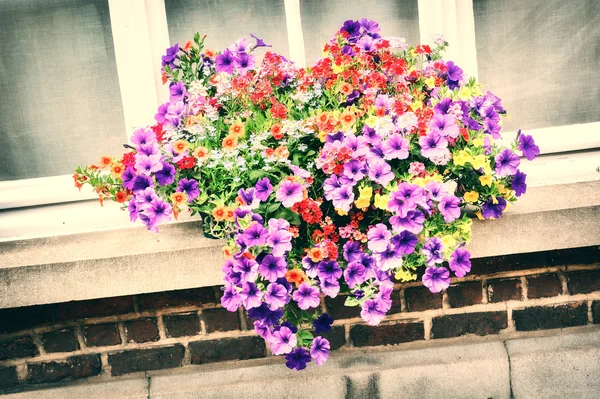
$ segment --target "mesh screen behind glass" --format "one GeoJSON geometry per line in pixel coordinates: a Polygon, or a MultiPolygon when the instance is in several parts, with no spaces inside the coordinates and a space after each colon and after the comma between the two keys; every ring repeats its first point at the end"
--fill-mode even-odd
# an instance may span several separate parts
{"type": "Polygon", "coordinates": [[[484,88],[492,91],[502,99],[510,117],[504,121],[503,131],[539,128],[600,121],[600,73],[598,69],[600,62],[600,0],[502,0],[473,0],[474,8],[479,80],[484,84],[484,88]]]}
{"type": "Polygon", "coordinates": [[[70,174],[78,164],[87,164],[98,159],[102,154],[117,154],[122,151],[121,145],[126,139],[124,121],[114,53],[107,0],[2,0],[0,4],[0,155],[0,181],[70,174]]]}

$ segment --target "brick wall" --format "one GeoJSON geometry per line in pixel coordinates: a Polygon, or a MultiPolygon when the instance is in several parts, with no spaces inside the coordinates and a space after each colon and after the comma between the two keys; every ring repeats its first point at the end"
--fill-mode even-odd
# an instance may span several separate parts
{"type": "MultiPolygon", "coordinates": [[[[106,375],[118,376],[130,373],[224,361],[253,359],[267,357],[268,351],[263,340],[252,331],[251,324],[242,312],[230,313],[219,306],[219,286],[185,290],[0,310],[0,391],[18,390],[40,384],[106,375]]],[[[576,249],[478,259],[474,260],[472,274],[462,279],[454,279],[446,292],[433,294],[417,282],[396,285],[392,308],[385,320],[377,327],[368,326],[361,321],[358,308],[345,308],[343,297],[323,299],[322,307],[336,319],[332,331],[326,334],[334,350],[355,347],[403,344],[410,342],[494,335],[505,336],[526,335],[537,330],[600,324],[600,246],[576,249]]]]}

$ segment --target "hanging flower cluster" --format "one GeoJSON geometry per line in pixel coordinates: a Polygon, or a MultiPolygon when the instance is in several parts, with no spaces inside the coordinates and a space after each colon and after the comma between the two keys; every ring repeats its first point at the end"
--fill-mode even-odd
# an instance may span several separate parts
{"type": "Polygon", "coordinates": [[[333,319],[322,311],[322,298],[346,294],[346,306],[359,306],[365,323],[377,325],[391,308],[394,282],[420,279],[434,293],[448,288],[451,276],[464,277],[471,269],[470,254],[464,246],[471,238],[470,208],[481,219],[500,218],[509,204],[526,192],[525,174],[519,170],[522,155],[530,161],[540,153],[531,136],[520,133],[510,149],[499,144],[502,115],[506,114],[499,98],[489,92],[483,93],[478,83],[453,62],[440,59],[447,42],[436,36],[433,46],[409,47],[401,37],[382,37],[376,21],[347,21],[324,48],[323,59],[303,70],[281,56],[267,51],[258,70],[253,51],[267,46],[260,38],[242,39],[219,53],[206,49],[199,35],[183,47],[173,46],[163,58],[164,82],[170,82],[170,101],[159,107],[155,125],[135,131],[129,151],[120,158],[103,157],[101,164],[77,169],[75,185],[91,184],[101,197],[125,204],[132,221],[140,220],[151,230],[182,212],[200,213],[209,234],[226,239],[222,306],[233,312],[242,306],[275,355],[284,355],[287,366],[301,371],[310,360],[319,365],[327,360],[330,344],[321,334],[330,330],[333,319]]]}

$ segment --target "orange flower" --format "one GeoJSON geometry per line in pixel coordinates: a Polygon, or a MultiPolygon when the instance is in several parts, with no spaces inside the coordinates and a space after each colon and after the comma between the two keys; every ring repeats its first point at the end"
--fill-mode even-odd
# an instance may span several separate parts
{"type": "Polygon", "coordinates": [[[235,121],[229,128],[229,134],[235,137],[238,138],[244,135],[245,131],[245,124],[240,121],[235,121]]]}
{"type": "Polygon", "coordinates": [[[80,183],[79,178],[80,176],[76,173],[71,177],[73,177],[75,185],[80,191],[82,187],[81,181],[80,183]]]}
{"type": "Polygon", "coordinates": [[[103,156],[101,158],[101,168],[105,168],[111,165],[112,161],[112,159],[111,157],[103,156]]]}
{"type": "Polygon", "coordinates": [[[270,157],[274,155],[274,151],[276,151],[272,148],[267,148],[265,151],[265,155],[268,157],[270,157]]]}
{"type": "Polygon", "coordinates": [[[206,48],[204,50],[204,54],[206,57],[213,58],[215,57],[215,52],[213,50],[206,48]]]}
{"type": "Polygon", "coordinates": [[[187,52],[192,46],[192,41],[190,40],[188,40],[185,44],[183,48],[184,49],[182,50],[187,52]]]}
{"type": "Polygon", "coordinates": [[[276,157],[285,159],[286,158],[289,156],[289,152],[286,146],[280,146],[275,149],[274,154],[276,157]]]}
{"type": "Polygon", "coordinates": [[[218,205],[220,206],[217,206],[213,209],[212,214],[216,221],[219,222],[224,220],[226,216],[226,207],[222,205],[218,205]]]}
{"type": "Polygon", "coordinates": [[[183,192],[174,192],[176,193],[171,194],[170,198],[172,202],[173,205],[178,206],[186,205],[188,201],[188,197],[187,193],[183,192]]]}
{"type": "Polygon", "coordinates": [[[222,248],[222,251],[225,258],[228,259],[232,258],[233,254],[233,249],[228,246],[226,246],[222,248]]]}
{"type": "Polygon", "coordinates": [[[237,137],[232,135],[228,135],[223,139],[222,144],[223,149],[233,149],[237,146],[238,142],[237,141],[237,137]]]}
{"type": "Polygon", "coordinates": [[[226,207],[225,212],[225,221],[229,222],[233,222],[235,221],[234,212],[234,208],[230,207],[226,207]]]}
{"type": "Polygon", "coordinates": [[[111,173],[114,177],[119,178],[121,177],[124,171],[124,165],[120,163],[116,163],[112,166],[111,171],[111,173]]]}
{"type": "Polygon", "coordinates": [[[348,83],[345,82],[341,84],[339,88],[339,92],[345,94],[345,95],[349,95],[352,91],[352,85],[351,85],[348,83]]]}
{"type": "Polygon", "coordinates": [[[319,248],[311,248],[308,253],[308,257],[315,263],[320,261],[324,259],[324,255],[321,249],[319,248]]]}
{"type": "Polygon", "coordinates": [[[273,125],[270,130],[271,130],[272,135],[275,140],[281,140],[284,136],[284,134],[282,132],[282,125],[279,123],[277,123],[273,125]]]}
{"type": "Polygon", "coordinates": [[[329,114],[327,113],[320,113],[322,114],[318,115],[317,119],[319,123],[324,124],[328,122],[329,118],[329,114]]]}
{"type": "Polygon", "coordinates": [[[209,149],[205,147],[199,147],[194,150],[193,155],[196,157],[200,160],[204,160],[208,158],[209,156],[209,149]]]}
{"type": "Polygon", "coordinates": [[[187,141],[183,140],[178,140],[173,143],[173,145],[174,151],[178,153],[182,153],[187,151],[189,147],[189,143],[187,141]]]}
{"type": "Polygon", "coordinates": [[[307,278],[306,274],[302,271],[298,269],[291,269],[286,272],[285,277],[287,281],[291,283],[295,283],[297,287],[298,286],[304,282],[307,278]]]}
{"type": "Polygon", "coordinates": [[[350,111],[351,110],[346,110],[341,114],[340,119],[341,123],[348,126],[353,124],[354,123],[356,118],[354,112],[350,111]]]}
{"type": "Polygon", "coordinates": [[[125,192],[121,191],[120,191],[116,193],[115,197],[117,202],[122,203],[126,201],[128,196],[127,195],[125,192]]]}

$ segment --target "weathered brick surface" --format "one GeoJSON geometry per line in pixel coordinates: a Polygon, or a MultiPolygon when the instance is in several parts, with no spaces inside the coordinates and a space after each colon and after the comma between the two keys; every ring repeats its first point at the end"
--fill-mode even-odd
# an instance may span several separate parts
{"type": "Polygon", "coordinates": [[[472,281],[451,285],[447,290],[448,300],[451,307],[458,308],[482,303],[482,283],[479,281],[472,281]]]}
{"type": "Polygon", "coordinates": [[[108,346],[121,344],[121,339],[117,324],[113,323],[102,324],[88,325],[83,327],[82,330],[85,340],[86,345],[91,346],[108,346]]]}
{"type": "Polygon", "coordinates": [[[353,318],[360,317],[360,307],[347,307],[343,305],[346,299],[346,296],[339,295],[335,298],[326,297],[325,301],[327,313],[336,320],[353,318]]]}
{"type": "Polygon", "coordinates": [[[190,342],[189,347],[192,364],[200,364],[232,360],[243,360],[247,359],[260,358],[265,356],[266,346],[264,341],[261,337],[255,336],[247,336],[249,337],[228,338],[224,339],[190,342]]]}
{"type": "Polygon", "coordinates": [[[124,296],[82,301],[70,302],[53,305],[54,317],[54,321],[71,321],[85,318],[98,317],[126,314],[134,312],[133,296],[124,296]]]}
{"type": "Polygon", "coordinates": [[[0,367],[0,389],[8,389],[16,387],[19,383],[18,376],[16,371],[16,367],[11,366],[9,367],[0,367]]]}
{"type": "Polygon", "coordinates": [[[542,306],[530,307],[520,310],[513,310],[513,318],[515,322],[515,326],[518,331],[527,331],[545,329],[562,328],[567,327],[584,325],[588,323],[587,309],[588,311],[587,303],[570,303],[565,305],[551,306],[542,306]]]}
{"type": "Polygon", "coordinates": [[[43,345],[45,351],[50,353],[61,352],[70,352],[78,350],[79,346],[74,329],[70,328],[48,332],[41,335],[41,338],[43,345]]]}
{"type": "Polygon", "coordinates": [[[161,309],[172,307],[185,306],[198,306],[202,304],[215,304],[217,300],[216,301],[215,289],[212,287],[204,287],[202,288],[181,290],[158,293],[139,295],[138,300],[139,307],[141,311],[161,309]]]}
{"type": "Polygon", "coordinates": [[[38,363],[32,363],[27,366],[27,382],[35,384],[40,383],[46,383],[55,382],[63,380],[71,380],[98,375],[101,371],[101,366],[100,355],[94,354],[84,355],[72,356],[63,361],[57,361],[38,363]]]}
{"type": "Polygon", "coordinates": [[[345,326],[335,326],[329,331],[325,333],[321,333],[317,334],[325,338],[330,342],[330,346],[331,350],[336,350],[340,348],[346,344],[345,330],[345,326]]]}
{"type": "Polygon", "coordinates": [[[48,324],[52,321],[52,314],[48,307],[39,305],[37,306],[33,306],[17,308],[0,309],[0,333],[7,333],[19,331],[38,326],[48,324]]]}
{"type": "Polygon", "coordinates": [[[488,285],[489,301],[493,303],[506,301],[513,300],[522,300],[522,296],[521,283],[520,279],[494,279],[488,281],[488,285]]]}
{"type": "Polygon", "coordinates": [[[407,308],[408,312],[436,309],[440,309],[442,306],[442,293],[431,293],[427,287],[421,286],[404,289],[407,308]]]}
{"type": "Polygon", "coordinates": [[[528,288],[528,298],[532,299],[536,298],[549,297],[553,297],[558,295],[562,293],[562,284],[557,274],[542,274],[544,275],[532,276],[527,276],[528,288]]]}
{"type": "Polygon", "coordinates": [[[0,342],[0,360],[14,359],[21,358],[26,358],[35,356],[39,354],[38,348],[37,347],[30,336],[23,336],[25,337],[12,338],[12,339],[0,342]]]}
{"type": "Polygon", "coordinates": [[[600,290],[600,269],[595,270],[572,272],[567,274],[569,292],[573,295],[576,294],[584,294],[600,290]]]}
{"type": "Polygon", "coordinates": [[[391,345],[424,339],[424,326],[422,322],[416,322],[412,323],[403,323],[374,326],[364,325],[353,325],[350,330],[350,338],[353,344],[358,347],[367,346],[391,345]]]}
{"type": "Polygon", "coordinates": [[[219,331],[226,331],[237,330],[241,329],[239,315],[237,312],[230,312],[226,309],[222,308],[216,308],[214,309],[207,309],[203,311],[203,315],[206,325],[206,329],[208,333],[219,331]]]}
{"type": "Polygon", "coordinates": [[[117,376],[135,372],[181,367],[185,349],[183,345],[179,344],[169,346],[149,349],[132,350],[128,350],[108,355],[108,361],[111,366],[111,375],[117,376]]]}
{"type": "Polygon", "coordinates": [[[200,330],[200,323],[198,315],[195,311],[194,312],[186,313],[163,316],[163,320],[168,337],[174,337],[191,336],[199,334],[200,330]]]}
{"type": "Polygon", "coordinates": [[[126,340],[129,342],[143,343],[146,342],[159,341],[159,334],[157,322],[156,318],[145,318],[143,319],[133,320],[124,323],[125,330],[126,334],[126,340]]]}
{"type": "Polygon", "coordinates": [[[596,324],[600,324],[600,301],[593,301],[592,306],[593,323],[596,324]]]}
{"type": "Polygon", "coordinates": [[[507,313],[504,311],[496,312],[485,312],[461,314],[447,315],[434,318],[431,333],[433,338],[444,338],[455,337],[470,334],[474,334],[482,336],[492,334],[496,334],[501,330],[507,328],[507,313]]]}

